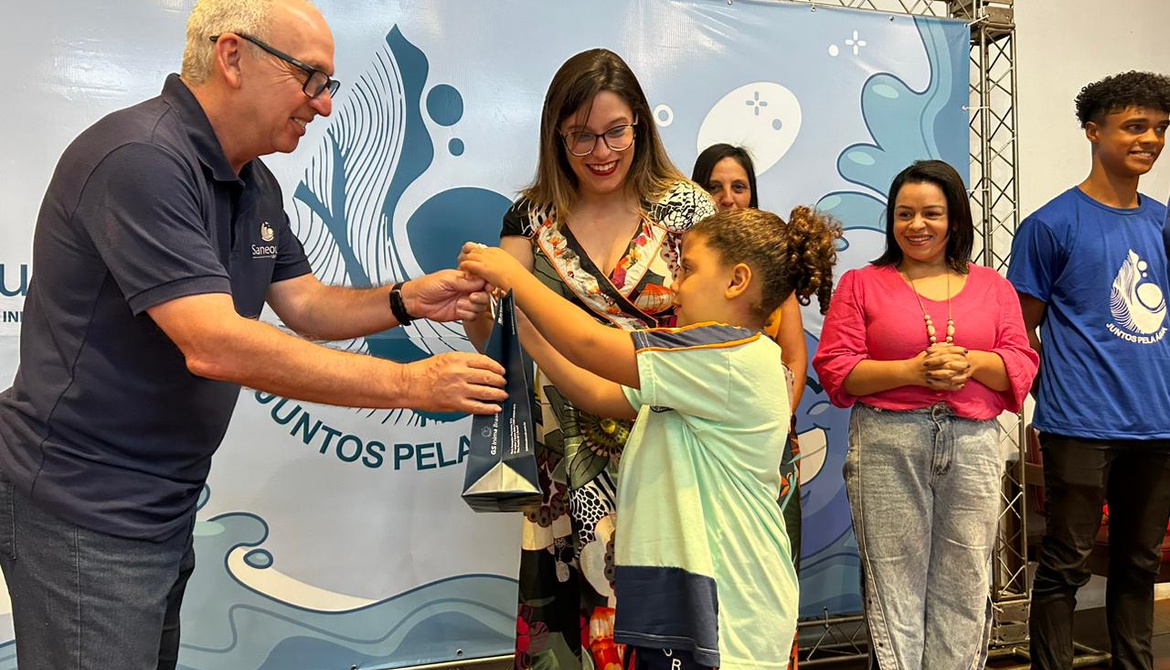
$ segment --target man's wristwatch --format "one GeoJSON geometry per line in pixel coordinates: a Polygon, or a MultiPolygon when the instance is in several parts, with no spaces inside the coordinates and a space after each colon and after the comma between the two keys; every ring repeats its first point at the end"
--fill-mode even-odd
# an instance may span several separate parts
{"type": "Polygon", "coordinates": [[[400,326],[409,326],[413,319],[407,311],[401,291],[406,282],[402,281],[394,284],[391,289],[389,295],[389,303],[391,312],[398,322],[400,326]]]}

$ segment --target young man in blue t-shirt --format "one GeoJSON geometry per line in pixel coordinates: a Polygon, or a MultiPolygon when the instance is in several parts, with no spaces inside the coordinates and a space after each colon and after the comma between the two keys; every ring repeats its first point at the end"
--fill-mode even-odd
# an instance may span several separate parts
{"type": "Polygon", "coordinates": [[[1085,86],[1076,99],[1076,112],[1091,146],[1091,172],[1083,182],[1059,195],[1023,221],[1014,241],[1008,279],[1016,286],[1033,348],[1042,353],[1034,419],[1043,452],[1047,525],[1033,586],[1030,622],[1032,668],[1063,670],[1073,666],[1072,622],[1077,590],[1090,579],[1086,563],[1101,522],[1103,503],[1109,503],[1109,569],[1106,604],[1114,668],[1151,668],[1152,660],[1153,585],[1161,559],[1160,549],[1170,512],[1170,340],[1167,336],[1167,256],[1161,235],[1167,207],[1138,192],[1139,178],[1151,169],[1163,148],[1170,119],[1170,77],[1129,71],[1085,86]]]}

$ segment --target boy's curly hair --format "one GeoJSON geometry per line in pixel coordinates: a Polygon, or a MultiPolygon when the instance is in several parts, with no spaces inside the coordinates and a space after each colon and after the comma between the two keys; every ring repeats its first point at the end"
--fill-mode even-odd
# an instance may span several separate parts
{"type": "Polygon", "coordinates": [[[794,292],[801,304],[808,305],[815,293],[822,314],[827,311],[833,284],[833,267],[836,261],[836,240],[842,236],[841,226],[835,219],[803,205],[792,209],[788,223],[773,213],[756,209],[727,210],[708,217],[695,225],[687,234],[701,236],[706,244],[714,250],[725,265],[746,264],[762,282],[761,301],[752,306],[754,314],[764,321],[794,292]]]}
{"type": "Polygon", "coordinates": [[[1082,88],[1075,101],[1077,118],[1083,128],[1089,122],[1100,123],[1104,116],[1133,107],[1156,109],[1170,113],[1170,77],[1150,72],[1129,71],[1107,77],[1099,81],[1088,84],[1082,88]]]}

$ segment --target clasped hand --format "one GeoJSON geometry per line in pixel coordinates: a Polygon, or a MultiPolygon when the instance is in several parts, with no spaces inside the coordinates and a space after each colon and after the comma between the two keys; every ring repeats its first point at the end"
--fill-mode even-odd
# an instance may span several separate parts
{"type": "Polygon", "coordinates": [[[458,320],[474,320],[486,311],[490,303],[484,279],[469,276],[454,269],[445,269],[409,281],[402,287],[403,297],[408,311],[414,318],[424,318],[439,322],[446,322],[458,320]]]}
{"type": "Polygon", "coordinates": [[[438,322],[461,321],[474,321],[486,312],[490,305],[490,293],[498,288],[503,288],[510,273],[518,270],[523,271],[523,267],[508,254],[501,249],[469,242],[464,245],[458,260],[460,264],[459,270],[451,269],[440,270],[406,282],[402,288],[403,298],[410,315],[416,318],[423,318],[438,322]]]}
{"type": "Polygon", "coordinates": [[[973,368],[966,349],[960,346],[944,343],[934,343],[917,357],[920,362],[923,381],[922,385],[933,390],[946,391],[957,391],[962,389],[971,376],[973,368]]]}
{"type": "Polygon", "coordinates": [[[459,269],[466,275],[486,282],[498,292],[505,292],[511,289],[516,278],[529,272],[512,255],[498,247],[490,247],[472,242],[465,243],[457,260],[459,269]]]}

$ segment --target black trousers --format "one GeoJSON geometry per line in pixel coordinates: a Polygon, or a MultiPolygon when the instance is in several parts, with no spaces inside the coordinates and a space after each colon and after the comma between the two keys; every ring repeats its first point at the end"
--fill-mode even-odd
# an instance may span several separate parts
{"type": "Polygon", "coordinates": [[[1106,610],[1114,669],[1151,669],[1153,661],[1151,646],[1154,584],[1161,560],[1161,547],[1170,514],[1170,453],[1160,444],[1131,441],[1103,442],[1042,433],[1040,440],[1043,453],[1047,525],[1032,590],[1030,622],[1032,669],[1065,670],[1072,667],[1073,654],[1072,629],[1077,590],[1091,579],[1086,564],[1101,523],[1103,502],[1109,504],[1109,566],[1106,590],[1106,610]]]}

